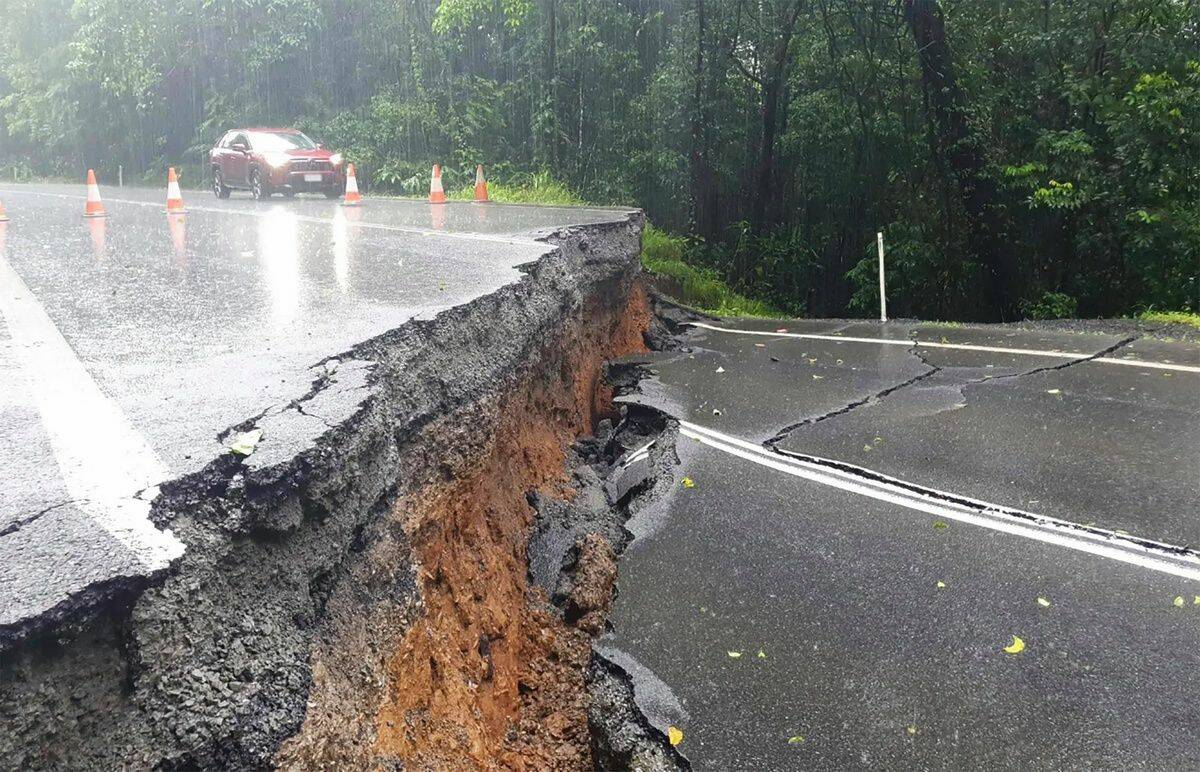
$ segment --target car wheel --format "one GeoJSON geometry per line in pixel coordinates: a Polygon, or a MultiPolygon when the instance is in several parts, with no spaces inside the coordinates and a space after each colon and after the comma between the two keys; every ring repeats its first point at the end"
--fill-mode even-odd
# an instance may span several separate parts
{"type": "Polygon", "coordinates": [[[295,197],[297,193],[295,190],[290,189],[282,191],[282,195],[286,198],[290,199],[295,197]]]}
{"type": "Polygon", "coordinates": [[[341,195],[339,191],[335,188],[328,188],[323,191],[324,196],[328,199],[333,199],[337,198],[341,195]]]}
{"type": "Polygon", "coordinates": [[[212,188],[215,195],[218,199],[227,199],[230,195],[230,189],[224,184],[221,172],[219,167],[214,167],[212,174],[212,188]]]}
{"type": "Polygon", "coordinates": [[[270,199],[271,191],[268,184],[263,178],[260,170],[254,169],[251,173],[250,181],[252,194],[255,199],[260,200],[270,199]]]}

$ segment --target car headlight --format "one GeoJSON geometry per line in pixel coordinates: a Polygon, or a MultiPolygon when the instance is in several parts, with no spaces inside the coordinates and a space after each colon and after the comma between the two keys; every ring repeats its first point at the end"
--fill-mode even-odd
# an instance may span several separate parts
{"type": "Polygon", "coordinates": [[[334,153],[330,158],[330,161],[333,166],[339,166],[342,164],[343,158],[342,154],[338,153],[334,153]]]}
{"type": "Polygon", "coordinates": [[[265,155],[265,159],[268,164],[274,168],[279,168],[284,166],[288,163],[290,159],[288,155],[284,153],[273,153],[265,155]]]}

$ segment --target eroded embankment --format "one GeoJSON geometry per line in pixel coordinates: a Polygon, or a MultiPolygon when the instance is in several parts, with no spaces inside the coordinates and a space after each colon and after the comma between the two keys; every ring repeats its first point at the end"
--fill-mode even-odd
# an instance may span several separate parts
{"type": "Polygon", "coordinates": [[[295,458],[266,466],[223,456],[200,473],[163,486],[152,515],[187,544],[187,553],[166,575],[55,628],[21,640],[0,655],[0,765],[16,768],[310,768],[507,766],[585,768],[592,762],[585,687],[590,657],[585,630],[595,631],[611,588],[611,546],[620,523],[557,552],[571,571],[546,586],[558,607],[528,581],[526,546],[537,511],[573,512],[582,497],[610,516],[596,472],[569,474],[565,464],[610,466],[639,430],[612,426],[610,393],[599,378],[603,360],[640,349],[649,315],[638,278],[639,215],[621,222],[562,230],[547,237],[560,248],[531,266],[523,281],[425,322],[414,322],[340,356],[342,373],[356,372],[354,384],[336,374],[317,380],[310,395],[255,419],[266,423],[292,412],[307,415],[323,398],[353,399],[357,409],[295,458]],[[565,453],[571,442],[599,426],[610,439],[565,453]]]}
{"type": "MultiPolygon", "coordinates": [[[[380,692],[347,712],[345,684],[334,685],[364,659],[359,643],[371,636],[365,619],[324,643],[315,656],[318,677],[304,728],[280,755],[285,766],[362,765],[383,760],[404,761],[409,768],[449,769],[475,766],[537,769],[590,767],[585,680],[590,652],[587,634],[558,617],[528,580],[526,545],[535,514],[528,493],[569,500],[574,493],[565,463],[568,445],[591,432],[601,419],[614,417],[610,389],[600,376],[604,360],[643,349],[649,311],[643,290],[636,284],[610,288],[593,297],[546,342],[505,392],[437,419],[409,447],[431,458],[429,477],[414,484],[392,507],[389,517],[412,549],[423,608],[392,651],[384,653],[380,692]],[[352,742],[337,743],[336,734],[354,725],[352,742]]],[[[596,541],[587,572],[606,574],[605,565],[615,566],[608,542],[596,541]]],[[[595,597],[586,601],[606,608],[615,575],[595,580],[595,597]]],[[[373,546],[365,559],[387,564],[396,548],[385,540],[373,546]]]]}

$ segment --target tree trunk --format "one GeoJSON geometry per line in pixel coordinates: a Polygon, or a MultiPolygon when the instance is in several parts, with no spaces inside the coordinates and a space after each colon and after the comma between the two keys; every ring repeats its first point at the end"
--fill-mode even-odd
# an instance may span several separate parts
{"type": "Polygon", "coordinates": [[[1010,255],[1003,241],[1003,225],[999,209],[997,185],[987,173],[986,162],[979,148],[980,142],[967,123],[964,97],[957,83],[945,34],[944,18],[937,0],[904,0],[905,16],[916,44],[923,85],[929,100],[930,116],[936,130],[936,152],[944,156],[958,183],[968,221],[970,249],[978,259],[984,272],[984,298],[987,313],[993,318],[1008,319],[1014,315],[1016,298],[1015,273],[1010,255]]]}
{"type": "Polygon", "coordinates": [[[794,0],[790,7],[790,13],[781,14],[781,30],[771,59],[761,81],[763,95],[761,133],[755,188],[753,194],[751,225],[753,233],[762,234],[767,226],[767,206],[772,194],[773,168],[780,96],[787,77],[791,42],[802,5],[802,0],[794,0]]]}
{"type": "Polygon", "coordinates": [[[692,229],[706,241],[713,241],[717,235],[715,222],[716,194],[709,153],[709,141],[711,121],[711,102],[706,86],[709,80],[706,76],[707,19],[704,0],[696,0],[697,42],[695,63],[694,105],[692,115],[691,138],[692,145],[691,152],[692,211],[691,215],[692,229]]]}

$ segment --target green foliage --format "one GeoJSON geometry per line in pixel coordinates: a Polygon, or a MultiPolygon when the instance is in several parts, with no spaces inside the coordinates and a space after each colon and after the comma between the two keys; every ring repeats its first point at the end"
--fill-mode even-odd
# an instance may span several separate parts
{"type": "MultiPolygon", "coordinates": [[[[886,287],[889,314],[896,317],[923,316],[945,319],[969,317],[971,304],[979,298],[973,289],[978,268],[975,264],[946,254],[922,225],[900,221],[884,227],[886,287]]],[[[861,246],[861,258],[847,276],[855,290],[850,302],[851,308],[866,315],[875,316],[879,308],[877,243],[872,239],[861,246]]]]}
{"type": "Polygon", "coordinates": [[[668,280],[670,292],[682,303],[718,316],[733,317],[761,317],[776,318],[784,316],[779,310],[764,301],[751,299],[732,290],[714,270],[689,264],[684,261],[693,247],[684,237],[673,236],[647,223],[643,236],[642,265],[648,272],[668,280]]]}
{"type": "Polygon", "coordinates": [[[1069,318],[1076,316],[1078,303],[1075,298],[1060,292],[1044,292],[1038,300],[1031,302],[1027,301],[1022,304],[1022,311],[1027,318],[1037,320],[1069,318]]]}
{"type": "Polygon", "coordinates": [[[1167,312],[1148,310],[1139,314],[1138,318],[1145,321],[1169,324],[1178,324],[1191,326],[1200,329],[1200,314],[1186,311],[1179,311],[1167,312]]]}
{"type": "MultiPolygon", "coordinates": [[[[574,206],[586,204],[583,199],[561,182],[553,178],[548,172],[542,171],[531,174],[527,173],[510,174],[499,181],[488,180],[489,200],[502,203],[524,203],[528,204],[574,206]]],[[[472,200],[474,196],[474,167],[463,170],[460,174],[463,179],[470,179],[471,183],[448,192],[448,198],[462,200],[472,200]]]]}
{"type": "MultiPolygon", "coordinates": [[[[892,0],[830,0],[793,6],[794,0],[707,4],[703,28],[694,3],[597,3],[586,0],[235,0],[0,0],[0,171],[77,180],[89,165],[111,180],[121,164],[128,178],[160,181],[167,165],[182,167],[195,185],[211,143],[232,125],[295,124],[353,160],[370,192],[425,197],[432,163],[441,163],[450,195],[469,198],[475,163],[486,165],[493,200],[637,205],[670,231],[691,234],[682,256],[657,261],[715,310],[735,296],[760,298],[782,313],[874,315],[877,308],[874,233],[882,229],[887,240],[889,307],[895,315],[975,319],[990,275],[977,264],[964,188],[936,143],[937,131],[910,32],[892,0]],[[800,8],[777,84],[780,97],[773,162],[764,194],[760,165],[770,61],[792,7],[800,8]]],[[[1128,315],[1150,306],[1190,310],[1200,306],[1200,35],[1194,2],[1137,0],[1121,3],[954,3],[942,0],[949,48],[971,136],[948,151],[972,149],[983,159],[982,177],[998,190],[992,208],[1024,307],[1057,314],[1056,296],[1074,298],[1082,315],[1128,315]]]]}

